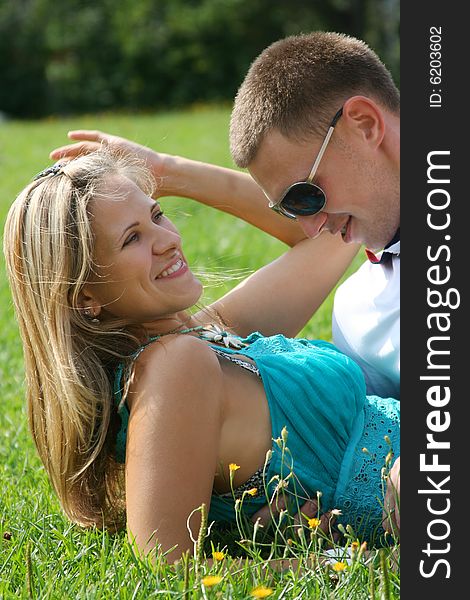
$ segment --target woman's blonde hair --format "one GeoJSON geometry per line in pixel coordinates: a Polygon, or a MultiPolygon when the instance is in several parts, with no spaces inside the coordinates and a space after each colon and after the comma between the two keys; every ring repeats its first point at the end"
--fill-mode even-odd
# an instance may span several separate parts
{"type": "Polygon", "coordinates": [[[104,185],[110,176],[117,174],[128,177],[151,196],[155,180],[139,162],[103,150],[72,160],[56,172],[39,177],[22,191],[10,209],[4,230],[4,251],[15,309],[24,348],[29,424],[38,452],[66,514],[71,520],[84,526],[97,525],[115,529],[123,525],[124,507],[122,467],[114,459],[114,445],[120,420],[113,402],[113,373],[117,363],[129,356],[141,341],[137,332],[123,321],[103,321],[95,324],[84,313],[79,304],[79,294],[94,270],[90,203],[103,195],[104,185]]]}

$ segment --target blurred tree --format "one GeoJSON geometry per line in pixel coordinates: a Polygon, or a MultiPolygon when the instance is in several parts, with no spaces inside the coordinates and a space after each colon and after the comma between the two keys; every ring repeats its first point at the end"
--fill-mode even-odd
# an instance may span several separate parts
{"type": "Polygon", "coordinates": [[[394,75],[395,82],[399,85],[400,80],[399,71],[400,54],[399,35],[399,0],[369,0],[367,8],[368,12],[363,36],[382,58],[394,75]]]}
{"type": "Polygon", "coordinates": [[[119,75],[122,53],[116,41],[112,25],[113,3],[108,0],[91,1],[69,0],[65,2],[54,3],[46,27],[46,39],[49,55],[47,69],[47,76],[49,91],[49,111],[54,112],[80,112],[106,109],[118,105],[120,98],[117,92],[120,88],[120,81],[114,81],[119,75]]]}
{"type": "Polygon", "coordinates": [[[0,0],[0,110],[18,116],[90,111],[112,108],[156,108],[177,106],[200,101],[232,100],[252,60],[270,43],[287,35],[321,29],[340,31],[361,37],[370,43],[398,77],[398,0],[325,0],[313,3],[309,0],[122,0],[70,0],[60,3],[49,0],[0,0]]]}
{"type": "Polygon", "coordinates": [[[47,54],[44,37],[44,25],[42,8],[38,0],[0,0],[0,111],[22,117],[31,116],[39,116],[46,111],[46,95],[47,85],[45,72],[46,68],[47,54]]]}

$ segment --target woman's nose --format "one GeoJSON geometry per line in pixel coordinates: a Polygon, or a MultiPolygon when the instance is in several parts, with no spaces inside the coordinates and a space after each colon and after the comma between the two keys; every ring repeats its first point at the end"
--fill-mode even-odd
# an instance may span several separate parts
{"type": "Polygon", "coordinates": [[[164,227],[157,227],[153,232],[153,236],[154,236],[152,248],[154,254],[164,254],[172,249],[176,249],[180,247],[181,239],[179,234],[171,230],[164,227]]]}
{"type": "Polygon", "coordinates": [[[301,216],[297,217],[299,224],[307,237],[314,238],[320,234],[324,227],[327,221],[328,217],[325,212],[320,212],[316,214],[309,216],[301,216]]]}

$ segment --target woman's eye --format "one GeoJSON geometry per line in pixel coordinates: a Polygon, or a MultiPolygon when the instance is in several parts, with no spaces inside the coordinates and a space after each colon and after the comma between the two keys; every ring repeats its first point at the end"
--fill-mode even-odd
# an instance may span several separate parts
{"type": "Polygon", "coordinates": [[[126,246],[130,243],[138,239],[138,234],[136,233],[132,233],[125,241],[123,245],[124,248],[126,246]]]}
{"type": "Polygon", "coordinates": [[[156,222],[158,222],[164,214],[162,210],[160,208],[154,212],[152,216],[153,220],[156,222]]]}
{"type": "MultiPolygon", "coordinates": [[[[164,214],[160,207],[154,211],[152,215],[152,218],[153,222],[158,223],[164,214]]],[[[129,236],[125,241],[122,247],[124,248],[126,246],[130,243],[131,243],[138,240],[139,236],[137,232],[135,232],[129,235],[129,236]]]]}

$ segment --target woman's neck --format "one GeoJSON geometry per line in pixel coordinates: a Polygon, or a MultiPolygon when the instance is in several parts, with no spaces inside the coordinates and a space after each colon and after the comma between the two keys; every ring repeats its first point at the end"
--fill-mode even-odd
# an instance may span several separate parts
{"type": "Polygon", "coordinates": [[[173,315],[148,323],[143,324],[144,327],[148,334],[152,336],[161,335],[167,335],[174,332],[178,332],[179,330],[193,327],[200,325],[192,315],[185,311],[183,311],[173,315]]]}

